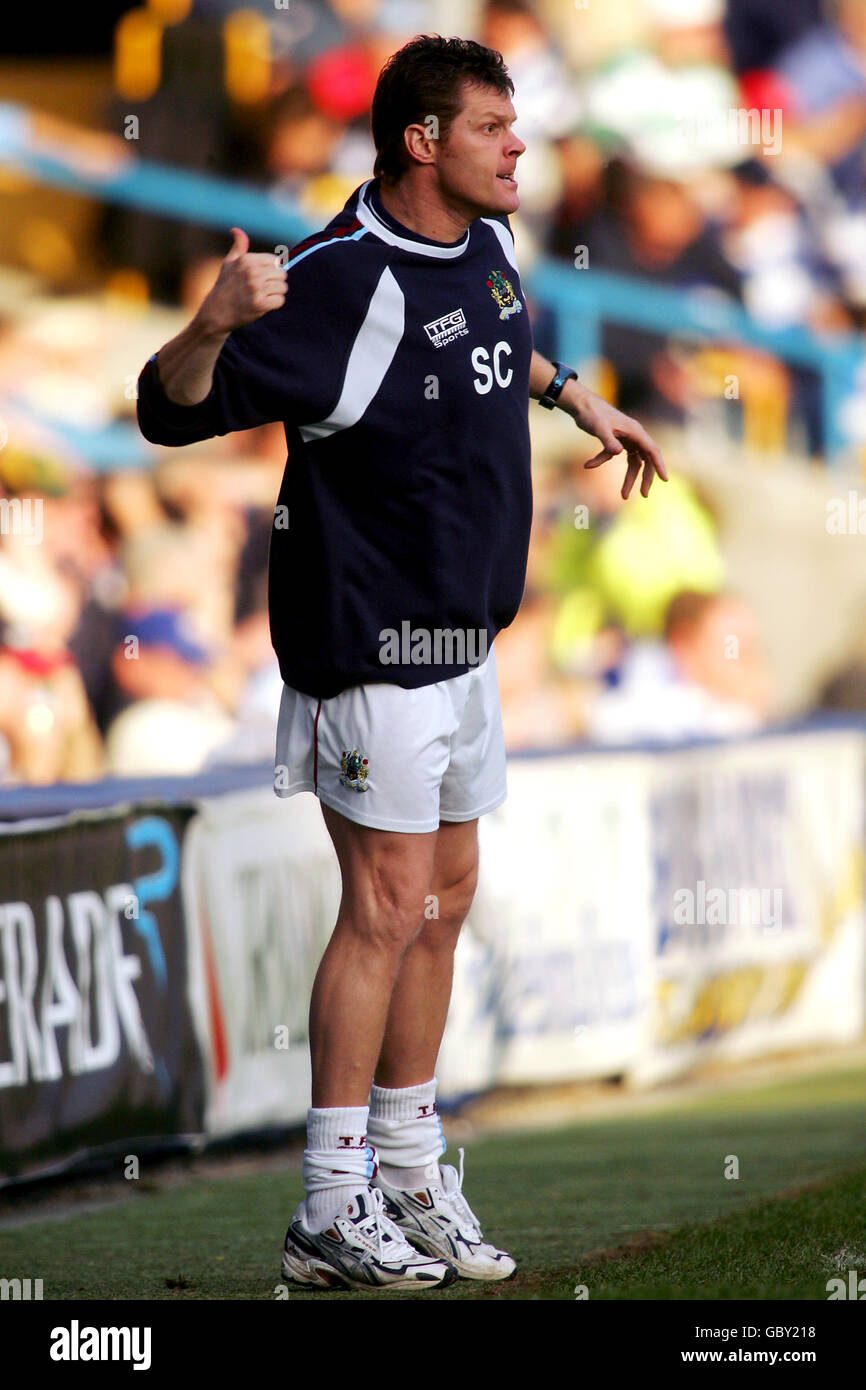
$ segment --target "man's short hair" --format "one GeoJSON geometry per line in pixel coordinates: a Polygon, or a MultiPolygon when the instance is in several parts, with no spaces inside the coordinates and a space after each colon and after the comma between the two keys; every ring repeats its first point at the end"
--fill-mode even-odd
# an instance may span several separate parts
{"type": "Polygon", "coordinates": [[[472,40],[425,35],[416,37],[391,56],[380,73],[372,103],[372,134],[377,153],[373,174],[388,182],[398,181],[411,162],[404,140],[405,127],[417,123],[424,124],[431,115],[438,121],[437,137],[444,140],[462,105],[462,91],[464,83],[493,88],[503,96],[512,97],[514,87],[501,54],[472,40]]]}

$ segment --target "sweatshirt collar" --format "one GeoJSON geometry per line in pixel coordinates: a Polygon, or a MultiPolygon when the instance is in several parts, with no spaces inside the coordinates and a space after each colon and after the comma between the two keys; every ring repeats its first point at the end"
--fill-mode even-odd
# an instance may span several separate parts
{"type": "Polygon", "coordinates": [[[468,245],[470,233],[469,227],[457,242],[445,243],[432,240],[410,230],[397,221],[384,207],[379,196],[379,179],[370,179],[359,188],[357,198],[356,215],[363,226],[388,244],[418,254],[438,259],[450,259],[462,255],[468,245]]]}

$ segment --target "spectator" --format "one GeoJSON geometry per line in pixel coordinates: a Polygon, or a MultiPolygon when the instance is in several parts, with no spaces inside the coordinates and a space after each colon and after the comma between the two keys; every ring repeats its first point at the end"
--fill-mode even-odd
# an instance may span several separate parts
{"type": "Polygon", "coordinates": [[[576,82],[553,44],[534,6],[526,0],[489,0],[483,15],[481,42],[502,53],[515,86],[515,104],[522,138],[529,146],[521,161],[521,176],[525,164],[545,141],[563,136],[574,127],[583,110],[576,82]]]}
{"type": "Polygon", "coordinates": [[[753,613],[744,602],[727,593],[707,594],[684,591],[675,596],[667,611],[663,644],[637,644],[627,656],[618,686],[602,691],[588,713],[589,736],[598,743],[621,744],[640,741],[673,742],[686,738],[735,736],[759,729],[771,710],[771,684],[758,644],[753,613]]]}
{"type": "Polygon", "coordinates": [[[233,657],[242,674],[233,730],[227,742],[216,749],[212,757],[213,762],[258,761],[272,757],[275,745],[278,717],[283,684],[275,654],[271,643],[267,599],[268,578],[266,565],[267,546],[261,551],[261,541],[269,538],[269,526],[266,537],[253,523],[244,555],[245,559],[237,593],[236,620],[233,638],[233,657]],[[262,559],[266,562],[264,568],[254,568],[262,559]]]}
{"type": "Polygon", "coordinates": [[[841,194],[851,209],[866,206],[866,9],[861,0],[827,0],[825,23],[808,31],[778,58],[776,70],[788,94],[788,140],[793,139],[798,147],[828,164],[841,194]]]}
{"type": "Polygon", "coordinates": [[[746,78],[753,74],[769,69],[782,51],[819,23],[821,18],[821,0],[784,0],[783,5],[777,0],[727,0],[727,12],[725,18],[725,30],[735,72],[746,78]]]}
{"type": "Polygon", "coordinates": [[[771,329],[795,324],[848,329],[852,326],[841,305],[837,276],[821,253],[801,208],[793,194],[772,178],[765,161],[749,160],[734,169],[724,245],[727,256],[741,276],[744,306],[753,318],[771,329]]]}
{"type": "MultiPolygon", "coordinates": [[[[663,178],[643,173],[634,162],[620,162],[610,170],[611,194],[607,207],[576,232],[576,241],[588,248],[589,273],[594,267],[632,276],[637,275],[678,288],[714,288],[738,300],[741,294],[741,276],[724,254],[717,230],[709,224],[688,183],[678,178],[663,178]]],[[[615,368],[618,378],[617,404],[627,413],[682,421],[686,418],[679,371],[660,334],[610,323],[602,331],[602,352],[615,368]]]]}
{"type": "Polygon", "coordinates": [[[866,9],[861,0],[826,0],[826,23],[808,31],[779,57],[776,70],[784,94],[785,153],[796,162],[803,197],[809,202],[814,222],[822,238],[825,253],[840,272],[848,299],[862,314],[866,312],[866,274],[862,247],[866,244],[866,9]]]}
{"type": "Polygon", "coordinates": [[[70,654],[60,651],[48,657],[31,648],[13,645],[6,637],[0,645],[0,781],[7,783],[49,784],[54,782],[90,780],[102,774],[102,758],[100,740],[89,710],[83,685],[70,654]]]}
{"type": "Polygon", "coordinates": [[[131,702],[113,722],[106,737],[107,770],[115,776],[194,773],[203,767],[210,753],[230,736],[232,723],[208,686],[207,675],[210,654],[189,630],[178,610],[156,609],[124,615],[119,622],[120,640],[114,650],[113,671],[118,685],[131,702]]]}
{"type": "Polygon", "coordinates": [[[728,112],[737,105],[738,87],[730,69],[722,22],[724,11],[723,0],[648,0],[647,8],[653,25],[649,45],[629,47],[588,79],[586,95],[587,116],[590,130],[599,138],[619,144],[644,171],[657,177],[696,178],[717,166],[732,163],[738,156],[729,135],[728,112]]]}

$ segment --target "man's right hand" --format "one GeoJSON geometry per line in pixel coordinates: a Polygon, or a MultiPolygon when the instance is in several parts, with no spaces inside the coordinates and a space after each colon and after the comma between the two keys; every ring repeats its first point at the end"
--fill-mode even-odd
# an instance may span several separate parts
{"type": "Polygon", "coordinates": [[[248,253],[249,237],[241,228],[232,227],[233,245],[222,263],[217,280],[203,301],[195,318],[209,335],[225,335],[256,320],[285,302],[287,291],[287,274],[275,253],[248,253]]]}

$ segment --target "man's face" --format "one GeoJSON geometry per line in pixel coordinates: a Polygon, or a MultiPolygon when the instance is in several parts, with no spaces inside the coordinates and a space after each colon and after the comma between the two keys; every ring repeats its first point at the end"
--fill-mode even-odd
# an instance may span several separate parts
{"type": "Polygon", "coordinates": [[[495,213],[512,214],[519,206],[515,168],[517,159],[527,146],[510,129],[517,118],[509,98],[490,88],[466,83],[463,90],[463,105],[439,147],[437,165],[442,195],[453,205],[462,207],[470,218],[495,213]]]}

